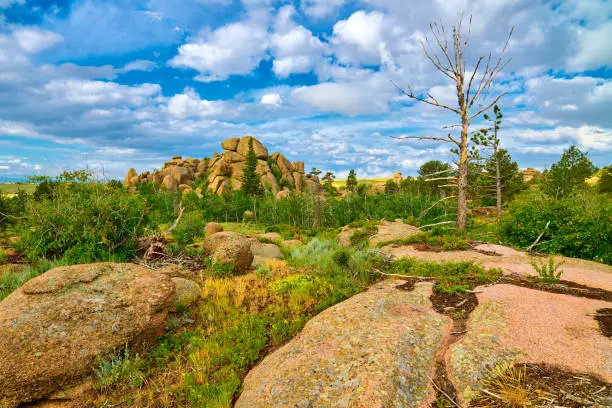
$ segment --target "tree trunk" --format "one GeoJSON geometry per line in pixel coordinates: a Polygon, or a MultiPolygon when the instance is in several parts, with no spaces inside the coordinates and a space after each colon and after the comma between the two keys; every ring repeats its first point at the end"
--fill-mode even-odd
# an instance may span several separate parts
{"type": "Polygon", "coordinates": [[[468,178],[468,125],[464,124],[462,128],[461,139],[461,144],[459,154],[457,185],[457,194],[458,204],[456,226],[459,231],[465,231],[467,226],[467,200],[468,178]]]}
{"type": "Polygon", "coordinates": [[[502,213],[501,214],[502,198],[501,182],[500,171],[500,167],[499,158],[497,154],[497,148],[495,152],[496,161],[495,159],[496,169],[496,208],[498,223],[502,222],[501,221],[502,213]]]}
{"type": "Polygon", "coordinates": [[[464,81],[463,75],[460,75],[457,80],[457,88],[458,102],[461,114],[461,121],[462,125],[461,134],[461,139],[459,147],[459,157],[457,183],[457,194],[458,204],[456,225],[457,231],[465,231],[467,226],[467,200],[468,178],[468,152],[469,130],[468,108],[466,104],[463,85],[464,81]]]}

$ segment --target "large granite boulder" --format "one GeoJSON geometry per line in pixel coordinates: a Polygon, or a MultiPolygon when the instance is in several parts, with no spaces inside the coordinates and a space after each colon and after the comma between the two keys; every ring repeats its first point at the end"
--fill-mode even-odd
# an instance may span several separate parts
{"type": "Polygon", "coordinates": [[[428,407],[435,395],[429,378],[434,376],[436,356],[451,329],[451,319],[433,311],[429,298],[432,290],[432,283],[418,283],[411,293],[398,288],[402,281],[388,280],[375,285],[369,290],[322,312],[307,323],[301,333],[287,344],[267,357],[248,374],[243,384],[243,391],[236,404],[236,408],[326,407],[428,407]]]}
{"type": "Polygon", "coordinates": [[[168,276],[133,264],[100,263],[55,268],[31,280],[0,302],[0,402],[1,407],[12,407],[24,403],[43,399],[57,391],[73,387],[92,372],[99,358],[104,358],[127,345],[137,348],[145,344],[154,342],[157,336],[163,334],[168,310],[174,294],[174,284],[168,276]]]}

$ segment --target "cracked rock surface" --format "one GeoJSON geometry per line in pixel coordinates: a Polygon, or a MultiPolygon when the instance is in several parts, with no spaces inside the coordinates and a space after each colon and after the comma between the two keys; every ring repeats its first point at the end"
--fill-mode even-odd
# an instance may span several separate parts
{"type": "Polygon", "coordinates": [[[396,288],[404,281],[386,280],[375,285],[367,291],[324,311],[308,322],[302,332],[290,342],[267,357],[249,373],[244,382],[243,391],[235,406],[239,408],[274,407],[294,407],[298,408],[317,407],[426,407],[435,396],[429,378],[433,376],[436,356],[449,334],[452,324],[451,319],[433,311],[430,299],[432,283],[418,283],[411,292],[396,288]]]}

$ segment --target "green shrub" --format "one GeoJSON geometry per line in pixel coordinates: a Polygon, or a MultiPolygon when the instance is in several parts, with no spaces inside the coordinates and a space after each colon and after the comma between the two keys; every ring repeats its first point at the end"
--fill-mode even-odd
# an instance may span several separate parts
{"type": "Polygon", "coordinates": [[[351,255],[349,250],[345,248],[339,248],[333,253],[332,257],[335,263],[340,266],[345,268],[349,266],[351,259],[351,255]]]}
{"type": "Polygon", "coordinates": [[[547,260],[542,262],[534,258],[530,262],[533,267],[538,274],[542,282],[550,284],[555,284],[560,282],[560,279],[564,271],[560,270],[560,266],[564,264],[564,261],[560,261],[559,263],[555,263],[555,259],[553,254],[550,254],[547,260]]]}
{"type": "Polygon", "coordinates": [[[100,183],[65,183],[60,186],[51,199],[44,199],[40,202],[30,201],[26,211],[26,229],[19,244],[28,259],[33,260],[40,258],[64,258],[71,263],[86,263],[103,260],[127,260],[134,256],[137,238],[143,234],[146,222],[145,202],[136,195],[121,190],[110,188],[100,183]]]}
{"type": "Polygon", "coordinates": [[[176,228],[172,232],[172,236],[179,244],[183,245],[193,243],[195,238],[203,237],[205,234],[206,221],[203,216],[199,211],[191,211],[184,213],[176,228]]]}
{"type": "Polygon", "coordinates": [[[126,385],[130,388],[140,388],[144,383],[145,378],[144,373],[146,362],[137,354],[131,356],[127,346],[125,350],[108,360],[104,360],[100,361],[98,368],[94,369],[98,381],[96,385],[98,389],[106,389],[121,384],[126,385]]]}
{"type": "Polygon", "coordinates": [[[581,192],[558,200],[537,192],[532,192],[520,196],[510,204],[509,214],[505,216],[502,228],[502,236],[509,243],[519,247],[526,248],[533,244],[540,234],[544,231],[539,243],[534,249],[539,251],[559,254],[612,264],[612,222],[612,196],[605,194],[599,194],[587,191],[581,192]],[[545,226],[550,221],[549,227],[545,230],[545,226]]]}
{"type": "Polygon", "coordinates": [[[300,292],[312,297],[324,296],[326,294],[330,291],[330,286],[328,282],[321,278],[313,275],[299,274],[294,274],[271,283],[272,290],[275,294],[280,296],[292,292],[300,292]]]}

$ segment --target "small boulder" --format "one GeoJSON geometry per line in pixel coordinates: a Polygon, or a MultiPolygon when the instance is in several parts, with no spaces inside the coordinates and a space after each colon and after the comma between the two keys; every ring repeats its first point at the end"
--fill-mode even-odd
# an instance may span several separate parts
{"type": "Polygon", "coordinates": [[[255,219],[255,215],[253,211],[248,210],[244,212],[243,217],[243,222],[249,222],[254,220],[255,219]]]}
{"type": "Polygon", "coordinates": [[[281,190],[283,191],[279,191],[276,195],[275,198],[278,200],[284,199],[289,197],[290,193],[290,191],[288,190],[281,190]]]}
{"type": "Polygon", "coordinates": [[[292,249],[299,246],[303,245],[303,242],[299,240],[294,240],[296,239],[292,240],[286,240],[282,242],[282,246],[286,248],[292,249]]]}
{"type": "Polygon", "coordinates": [[[224,231],[223,230],[223,228],[221,224],[214,222],[210,222],[206,224],[205,230],[207,234],[213,234],[224,231]]]}
{"type": "Polygon", "coordinates": [[[174,179],[171,175],[166,175],[163,180],[162,183],[162,188],[166,189],[166,190],[174,192],[177,191],[177,185],[174,179]]]}
{"type": "Polygon", "coordinates": [[[235,272],[244,272],[251,266],[253,259],[253,255],[251,249],[251,245],[248,239],[241,234],[226,231],[213,234],[207,237],[203,243],[204,250],[213,255],[213,264],[218,263],[222,263],[233,264],[235,272]]]}
{"type": "Polygon", "coordinates": [[[169,277],[138,265],[130,264],[99,263],[55,268],[29,281],[10,295],[0,303],[0,397],[1,405],[9,407],[42,399],[58,391],[73,387],[84,377],[90,374],[99,357],[105,357],[127,344],[133,347],[151,343],[164,332],[167,314],[174,292],[174,285],[169,277]]]}
{"type": "Polygon", "coordinates": [[[170,311],[175,312],[187,308],[199,298],[202,290],[198,284],[191,280],[179,277],[175,277],[171,279],[175,286],[175,291],[170,311]]]}
{"type": "Polygon", "coordinates": [[[265,264],[268,260],[273,259],[282,259],[283,255],[278,245],[270,243],[262,243],[254,238],[250,240],[251,244],[251,251],[254,257],[253,261],[253,265],[256,266],[265,264]]]}
{"type": "Polygon", "coordinates": [[[280,233],[274,232],[270,232],[266,233],[257,235],[258,238],[261,238],[266,240],[275,241],[280,241],[282,238],[280,233]]]}

